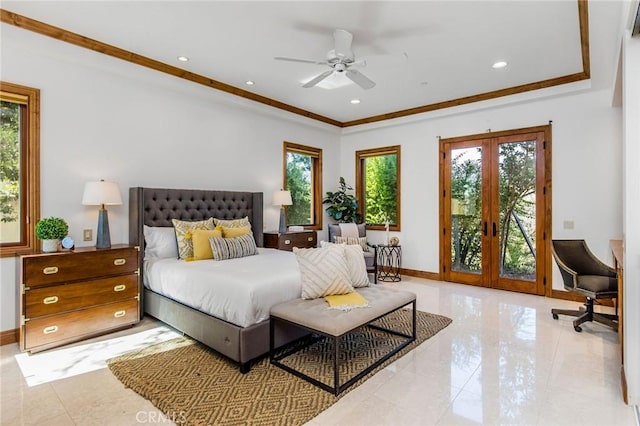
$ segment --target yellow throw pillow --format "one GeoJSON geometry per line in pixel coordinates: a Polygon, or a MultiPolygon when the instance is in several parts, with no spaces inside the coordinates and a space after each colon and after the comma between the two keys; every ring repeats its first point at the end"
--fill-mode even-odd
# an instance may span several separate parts
{"type": "Polygon", "coordinates": [[[191,231],[191,235],[193,246],[193,257],[186,259],[187,261],[196,260],[212,259],[213,255],[209,239],[211,237],[218,238],[222,238],[222,232],[216,229],[212,230],[202,230],[199,229],[191,231]]]}
{"type": "Polygon", "coordinates": [[[225,238],[233,238],[252,233],[251,232],[251,228],[247,226],[241,227],[231,227],[221,226],[222,230],[222,236],[225,238]]]}

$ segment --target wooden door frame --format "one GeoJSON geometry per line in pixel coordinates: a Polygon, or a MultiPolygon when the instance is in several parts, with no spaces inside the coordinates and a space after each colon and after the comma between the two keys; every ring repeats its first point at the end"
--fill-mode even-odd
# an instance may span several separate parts
{"type": "MultiPolygon", "coordinates": [[[[469,141],[476,141],[486,139],[493,139],[520,134],[544,132],[543,151],[544,157],[542,161],[536,161],[536,172],[544,175],[542,193],[544,217],[543,224],[538,224],[538,229],[542,228],[542,233],[544,252],[542,256],[544,263],[544,276],[538,278],[537,286],[544,285],[544,295],[552,298],[552,262],[550,249],[552,232],[552,126],[550,121],[549,124],[545,125],[516,129],[447,138],[439,138],[439,187],[440,191],[439,204],[439,224],[440,234],[439,251],[440,256],[439,277],[442,281],[445,276],[444,259],[451,254],[446,251],[446,240],[449,236],[446,224],[446,219],[450,213],[450,208],[444,201],[446,197],[446,190],[444,186],[446,172],[450,172],[444,148],[445,144],[469,141]]],[[[483,215],[485,208],[483,204],[483,215]]]]}

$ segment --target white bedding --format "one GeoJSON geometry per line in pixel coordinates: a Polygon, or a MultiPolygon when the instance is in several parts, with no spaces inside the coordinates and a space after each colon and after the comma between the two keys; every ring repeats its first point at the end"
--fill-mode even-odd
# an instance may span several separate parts
{"type": "Polygon", "coordinates": [[[144,260],[144,285],[155,292],[180,302],[193,308],[242,327],[246,327],[267,319],[272,306],[281,302],[301,297],[301,280],[299,268],[294,254],[290,252],[272,249],[258,248],[258,255],[220,261],[206,260],[187,262],[173,258],[158,258],[144,260]]]}

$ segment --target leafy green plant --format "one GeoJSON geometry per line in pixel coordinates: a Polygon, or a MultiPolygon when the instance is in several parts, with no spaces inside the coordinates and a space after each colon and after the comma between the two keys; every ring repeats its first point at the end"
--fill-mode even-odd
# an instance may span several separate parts
{"type": "Polygon", "coordinates": [[[50,239],[59,239],[63,238],[68,235],[68,225],[64,219],[55,217],[41,218],[36,225],[36,237],[41,240],[50,239]]]}
{"type": "Polygon", "coordinates": [[[361,219],[361,216],[358,212],[358,205],[356,197],[352,194],[348,194],[347,191],[353,191],[352,187],[346,183],[344,178],[340,176],[339,183],[339,190],[335,192],[328,191],[323,201],[323,204],[330,204],[326,209],[328,215],[337,221],[345,223],[352,222],[358,223],[361,219]]]}

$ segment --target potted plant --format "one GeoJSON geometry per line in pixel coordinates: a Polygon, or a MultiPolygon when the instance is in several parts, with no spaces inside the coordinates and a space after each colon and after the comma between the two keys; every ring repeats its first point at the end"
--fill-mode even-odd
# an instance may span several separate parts
{"type": "Polygon", "coordinates": [[[42,241],[42,252],[54,252],[58,250],[58,246],[61,238],[64,238],[68,233],[68,225],[63,218],[50,217],[48,218],[43,218],[38,221],[36,225],[36,237],[42,241]]]}
{"type": "Polygon", "coordinates": [[[353,191],[352,187],[346,183],[344,178],[340,176],[339,183],[339,190],[335,192],[328,191],[323,201],[323,204],[330,204],[326,209],[329,216],[339,222],[347,223],[352,222],[359,223],[361,216],[358,212],[358,206],[356,198],[353,194],[348,194],[347,191],[353,191]]]}

